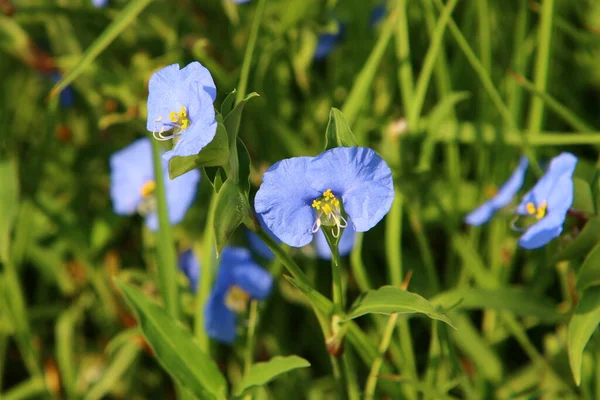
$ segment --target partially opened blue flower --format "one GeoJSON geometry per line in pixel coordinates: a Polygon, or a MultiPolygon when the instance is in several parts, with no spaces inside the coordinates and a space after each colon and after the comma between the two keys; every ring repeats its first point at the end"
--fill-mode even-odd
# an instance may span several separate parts
{"type": "Polygon", "coordinates": [[[319,60],[323,59],[333,50],[335,46],[343,35],[344,26],[340,22],[336,21],[337,25],[337,32],[328,32],[320,35],[318,39],[317,45],[314,54],[314,59],[319,60]]]}
{"type": "Polygon", "coordinates": [[[465,217],[466,224],[478,226],[487,222],[494,215],[496,211],[508,205],[524,184],[525,174],[528,167],[528,159],[525,157],[521,157],[519,164],[508,180],[502,185],[495,196],[477,208],[465,217]]]}
{"type": "Polygon", "coordinates": [[[209,71],[198,62],[192,62],[182,69],[176,64],[168,66],[154,73],[150,79],[149,85],[147,129],[152,132],[157,140],[166,140],[175,139],[175,145],[173,149],[166,152],[162,157],[168,160],[174,156],[189,156],[198,154],[215,136],[217,126],[213,104],[216,98],[216,87],[209,71]]]}
{"type": "Polygon", "coordinates": [[[255,197],[255,210],[263,219],[265,224],[278,239],[291,246],[301,247],[311,242],[315,233],[321,228],[331,229],[334,236],[339,236],[341,229],[350,226],[359,232],[367,231],[377,224],[390,209],[394,196],[392,175],[388,166],[373,150],[361,147],[339,147],[325,151],[316,157],[297,157],[279,161],[268,169],[263,176],[263,181],[255,197]]]}
{"type": "Polygon", "coordinates": [[[231,344],[236,338],[236,328],[237,314],[245,312],[250,299],[263,300],[270,294],[273,284],[273,278],[269,273],[252,260],[250,250],[239,247],[225,247],[220,256],[220,264],[217,278],[205,308],[205,328],[208,336],[218,341],[231,344]]]}
{"type": "MultiPolygon", "coordinates": [[[[158,230],[158,218],[156,210],[156,201],[154,193],[156,187],[152,159],[152,150],[149,138],[141,138],[123,149],[114,153],[110,158],[111,180],[110,194],[115,212],[120,215],[132,215],[136,212],[145,217],[146,224],[150,230],[154,231],[158,230]]],[[[169,180],[167,162],[163,160],[163,166],[166,196],[169,215],[169,221],[173,224],[180,222],[193,202],[200,177],[199,170],[193,170],[172,180],[169,180]]]]}
{"type": "Polygon", "coordinates": [[[178,260],[178,265],[180,269],[186,276],[190,282],[190,286],[193,292],[196,292],[200,275],[200,264],[198,260],[192,250],[186,250],[179,255],[178,260]]]}
{"type": "MultiPolygon", "coordinates": [[[[355,237],[355,232],[350,224],[343,232],[338,244],[338,249],[340,256],[346,256],[351,252],[354,245],[355,237]]],[[[317,255],[319,258],[329,260],[332,258],[331,250],[323,232],[319,231],[315,236],[314,244],[317,255]]]]}
{"type": "Polygon", "coordinates": [[[546,172],[529,192],[525,194],[516,210],[517,215],[536,217],[537,222],[528,228],[519,240],[518,245],[526,249],[533,249],[541,247],[561,234],[566,215],[573,202],[573,181],[572,177],[578,160],[572,153],[561,153],[560,155],[552,159],[546,172]]]}

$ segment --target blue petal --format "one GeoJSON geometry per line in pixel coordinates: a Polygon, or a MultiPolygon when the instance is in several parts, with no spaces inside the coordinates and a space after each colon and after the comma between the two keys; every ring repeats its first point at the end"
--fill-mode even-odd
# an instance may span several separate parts
{"type": "Polygon", "coordinates": [[[201,175],[200,170],[192,170],[172,180],[168,177],[168,168],[165,161],[163,168],[165,175],[165,187],[167,204],[169,215],[169,220],[171,224],[177,224],[183,219],[187,211],[193,203],[198,187],[201,175]]]}
{"type": "Polygon", "coordinates": [[[92,4],[96,7],[98,8],[102,8],[106,6],[109,0],[92,0],[92,4]]]}
{"type": "Polygon", "coordinates": [[[233,0],[234,2],[239,4],[246,3],[250,2],[252,0],[233,0]]]}
{"type": "Polygon", "coordinates": [[[217,93],[214,81],[208,69],[198,62],[192,62],[185,67],[180,71],[180,75],[183,85],[192,84],[199,85],[211,98],[213,103],[216,99],[217,93]]]}
{"type": "Polygon", "coordinates": [[[236,336],[236,316],[234,312],[227,308],[224,302],[223,294],[215,292],[212,292],[207,302],[205,309],[205,329],[209,337],[220,342],[227,343],[234,343],[236,336]]]}
{"type": "Polygon", "coordinates": [[[546,172],[529,192],[525,194],[521,202],[517,208],[516,213],[522,215],[528,215],[526,208],[527,203],[531,202],[538,206],[544,201],[548,201],[551,193],[560,177],[565,174],[572,176],[577,163],[577,158],[570,153],[561,153],[560,155],[552,159],[546,172]]]}
{"type": "Polygon", "coordinates": [[[233,270],[233,282],[243,290],[249,294],[252,299],[262,300],[269,296],[273,285],[273,277],[263,268],[254,262],[238,264],[233,270]]]}
{"type": "Polygon", "coordinates": [[[180,269],[186,276],[190,282],[190,286],[192,291],[196,292],[199,278],[200,276],[200,264],[194,253],[190,249],[180,254],[178,260],[178,265],[180,269]]]}
{"type": "Polygon", "coordinates": [[[142,198],[140,190],[145,183],[154,179],[154,174],[152,162],[152,153],[150,139],[146,138],[141,138],[123,149],[112,154],[109,161],[111,172],[111,182],[110,193],[113,204],[114,211],[120,215],[130,215],[136,212],[142,198]]]}
{"type": "MultiPolygon", "coordinates": [[[[346,256],[351,252],[354,245],[355,239],[355,232],[351,225],[344,230],[341,238],[338,244],[338,249],[341,256],[346,256]]],[[[331,251],[322,230],[320,230],[315,234],[315,238],[314,242],[316,251],[318,257],[323,259],[330,260],[332,256],[331,251]]]]}
{"type": "Polygon", "coordinates": [[[360,147],[339,147],[323,152],[308,165],[307,175],[310,179],[311,187],[320,194],[330,188],[336,196],[341,197],[344,209],[351,221],[355,230],[359,232],[367,231],[376,225],[388,212],[394,199],[393,181],[390,169],[384,161],[371,149],[360,147]]]}
{"type": "Polygon", "coordinates": [[[314,55],[314,59],[319,60],[324,59],[333,49],[343,34],[343,25],[337,21],[338,25],[338,32],[334,33],[326,33],[319,36],[317,44],[314,55]]]}
{"type": "MultiPolygon", "coordinates": [[[[252,231],[248,230],[247,233],[247,238],[251,249],[257,253],[260,256],[268,260],[274,260],[275,256],[268,246],[252,231]]],[[[281,242],[270,230],[266,225],[261,215],[257,213],[257,218],[261,226],[266,232],[272,238],[279,244],[281,242]]]]}
{"type": "Polygon", "coordinates": [[[497,210],[502,208],[509,204],[524,184],[525,175],[528,167],[528,159],[525,157],[521,157],[518,166],[505,183],[500,188],[494,197],[480,206],[468,215],[465,219],[466,224],[477,226],[487,222],[494,214],[497,210]]]}
{"type": "Polygon", "coordinates": [[[320,196],[322,192],[311,187],[310,181],[313,177],[307,174],[307,169],[312,157],[296,157],[277,162],[266,171],[263,176],[263,181],[255,197],[255,210],[263,219],[265,224],[279,240],[291,246],[301,247],[311,242],[313,237],[312,228],[315,217],[311,204],[312,200],[320,196]]]}
{"type": "Polygon", "coordinates": [[[521,237],[518,242],[519,246],[526,249],[535,249],[543,246],[561,234],[566,214],[556,213],[549,213],[549,214],[530,227],[521,237]]]}
{"type": "Polygon", "coordinates": [[[558,178],[548,198],[548,205],[547,207],[548,213],[559,213],[566,214],[573,202],[574,196],[574,184],[572,178],[572,172],[567,172],[558,178]]]}
{"type": "Polygon", "coordinates": [[[370,26],[374,26],[385,16],[386,12],[386,6],[382,4],[377,6],[372,10],[372,12],[370,18],[370,26]]]}
{"type": "Polygon", "coordinates": [[[176,144],[172,150],[167,152],[163,155],[163,159],[168,160],[174,156],[190,156],[198,154],[202,149],[214,139],[217,128],[217,124],[215,118],[215,112],[212,99],[206,91],[201,91],[198,96],[198,101],[192,103],[188,112],[192,123],[187,129],[183,131],[176,144]]]}
{"type": "Polygon", "coordinates": [[[149,230],[153,232],[154,232],[158,231],[159,225],[158,219],[158,215],[156,212],[152,212],[145,216],[145,223],[149,230]]]}

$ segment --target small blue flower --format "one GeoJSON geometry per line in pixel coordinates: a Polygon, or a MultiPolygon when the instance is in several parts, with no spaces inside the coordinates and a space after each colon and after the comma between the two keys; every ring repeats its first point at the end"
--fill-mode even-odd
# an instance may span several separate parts
{"type": "Polygon", "coordinates": [[[573,202],[573,181],[572,177],[578,160],[572,153],[561,153],[560,155],[552,159],[546,172],[529,192],[525,194],[521,202],[516,209],[516,214],[524,216],[532,216],[536,218],[537,222],[528,228],[519,240],[518,245],[526,249],[533,249],[541,247],[561,234],[566,215],[573,202]]]}
{"type": "MultiPolygon", "coordinates": [[[[63,89],[60,93],[59,98],[60,104],[65,108],[69,108],[73,106],[75,98],[74,89],[69,85],[63,89]]],[[[51,75],[51,78],[54,84],[58,83],[62,79],[62,75],[58,71],[54,71],[51,75]]]]}
{"type": "Polygon", "coordinates": [[[377,224],[390,209],[394,196],[392,174],[386,163],[371,149],[359,147],[338,147],[326,151],[315,157],[297,157],[279,161],[268,169],[263,176],[263,181],[255,197],[255,210],[263,219],[265,224],[278,239],[291,246],[301,247],[310,243],[321,226],[331,229],[334,235],[339,235],[341,229],[351,225],[355,231],[362,232],[367,231],[377,224]]]}
{"type": "Polygon", "coordinates": [[[336,21],[337,25],[337,32],[333,33],[328,32],[320,35],[318,39],[317,45],[314,54],[314,59],[319,60],[323,59],[333,50],[335,46],[343,35],[344,27],[340,22],[336,21]]]}
{"type": "Polygon", "coordinates": [[[92,4],[96,7],[98,8],[102,8],[106,6],[107,5],[109,0],[91,0],[92,4]]]}
{"type": "Polygon", "coordinates": [[[193,292],[196,292],[200,275],[200,264],[198,260],[192,250],[186,250],[179,255],[178,261],[178,265],[180,269],[186,276],[190,282],[190,286],[193,292]]]}
{"type": "MultiPolygon", "coordinates": [[[[352,226],[348,226],[344,231],[342,235],[338,244],[338,249],[340,256],[346,256],[351,252],[354,245],[355,237],[355,232],[352,228],[352,226]]],[[[319,258],[329,260],[332,258],[331,250],[323,232],[319,231],[316,235],[314,243],[317,255],[319,258]]]]}
{"type": "Polygon", "coordinates": [[[239,247],[227,247],[222,250],[218,276],[205,308],[205,328],[208,336],[218,341],[231,344],[236,338],[236,314],[244,312],[250,299],[263,300],[270,294],[273,284],[273,278],[269,273],[252,260],[250,250],[239,247]]]}
{"type": "Polygon", "coordinates": [[[513,198],[521,188],[524,182],[525,174],[528,167],[528,161],[526,157],[521,157],[518,166],[507,181],[502,185],[495,196],[477,208],[465,217],[465,221],[467,224],[477,226],[484,224],[494,215],[496,211],[506,206],[511,202],[513,198]]]}
{"type": "MultiPolygon", "coordinates": [[[[154,194],[155,186],[152,158],[152,150],[149,138],[141,138],[123,149],[114,153],[110,158],[111,180],[110,192],[115,212],[120,215],[131,215],[137,212],[144,217],[146,224],[150,230],[154,231],[158,230],[158,216],[156,212],[156,202],[154,194]]],[[[167,204],[169,213],[169,221],[173,224],[180,222],[193,202],[201,173],[197,170],[193,170],[172,180],[168,176],[167,161],[163,160],[163,166],[167,204]]]]}
{"type": "Polygon", "coordinates": [[[385,16],[386,12],[386,7],[384,4],[380,4],[373,9],[370,18],[370,24],[372,27],[374,26],[385,16]]]}
{"type": "Polygon", "coordinates": [[[162,157],[168,160],[174,156],[189,156],[198,154],[215,136],[217,126],[213,104],[216,98],[216,87],[209,71],[198,62],[193,62],[180,70],[178,63],[168,66],[154,73],[150,79],[149,85],[147,129],[152,132],[157,140],[166,140],[175,139],[176,144],[173,149],[165,153],[162,157]],[[168,131],[172,132],[168,135],[164,135],[168,131]]]}

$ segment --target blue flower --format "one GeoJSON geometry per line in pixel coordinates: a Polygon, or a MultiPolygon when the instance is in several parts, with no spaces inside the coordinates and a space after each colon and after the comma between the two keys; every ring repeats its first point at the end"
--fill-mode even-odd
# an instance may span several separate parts
{"type": "MultiPolygon", "coordinates": [[[[150,230],[154,231],[158,230],[158,217],[156,211],[156,202],[154,194],[155,186],[151,144],[149,138],[141,138],[123,149],[114,153],[110,158],[111,180],[110,192],[115,212],[120,215],[130,215],[137,212],[144,217],[146,224],[150,230]]],[[[194,200],[200,178],[199,170],[193,170],[172,180],[168,176],[167,162],[163,159],[163,166],[166,196],[170,223],[175,224],[181,221],[194,200]]]]}
{"type": "Polygon", "coordinates": [[[147,129],[152,132],[157,140],[164,140],[175,139],[176,144],[172,150],[165,153],[162,157],[168,160],[174,156],[189,156],[198,154],[215,136],[217,126],[213,104],[216,98],[216,87],[209,71],[198,62],[193,62],[180,70],[178,63],[168,66],[154,73],[150,79],[149,85],[147,129]],[[168,135],[164,135],[168,131],[172,132],[168,135]]]}
{"type": "Polygon", "coordinates": [[[518,245],[526,249],[533,249],[541,247],[561,234],[566,215],[573,202],[573,181],[572,177],[578,160],[572,153],[561,153],[560,155],[552,159],[546,172],[529,192],[525,194],[516,210],[516,214],[524,216],[533,216],[538,221],[526,230],[519,240],[518,245]]]}
{"type": "Polygon", "coordinates": [[[343,35],[344,27],[340,22],[336,21],[337,27],[337,31],[333,33],[328,32],[320,35],[318,39],[317,45],[314,54],[314,59],[321,60],[325,58],[333,49],[343,35]]]}
{"type": "Polygon", "coordinates": [[[374,26],[385,16],[386,12],[386,6],[382,4],[381,4],[377,6],[372,10],[370,18],[370,22],[371,26],[374,26]]]}
{"type": "Polygon", "coordinates": [[[244,312],[250,299],[263,300],[270,294],[273,284],[273,278],[269,273],[252,260],[250,250],[239,247],[227,247],[222,250],[218,276],[205,308],[205,328],[208,336],[218,341],[231,344],[236,338],[236,314],[244,312]]]}
{"type": "Polygon", "coordinates": [[[528,167],[528,161],[526,157],[521,157],[518,166],[507,181],[502,185],[495,196],[477,208],[465,217],[466,224],[478,226],[487,222],[494,215],[496,211],[506,206],[511,202],[513,198],[521,188],[524,182],[525,174],[528,167]]]}
{"type": "MultiPolygon", "coordinates": [[[[354,245],[355,237],[355,232],[352,228],[352,226],[348,226],[344,231],[342,235],[338,244],[338,249],[340,256],[346,256],[351,252],[354,245]]],[[[316,235],[314,243],[317,254],[319,258],[330,260],[332,256],[330,248],[326,238],[322,231],[319,231],[316,235]]]]}
{"type": "Polygon", "coordinates": [[[359,147],[339,147],[325,151],[316,157],[297,157],[279,161],[268,169],[263,176],[263,181],[255,197],[255,210],[263,219],[265,224],[278,239],[291,246],[301,247],[310,243],[321,226],[331,229],[334,235],[339,235],[341,229],[351,225],[355,231],[362,232],[367,231],[377,224],[390,209],[394,196],[392,174],[386,163],[371,149],[359,147]]]}
{"type": "Polygon", "coordinates": [[[233,2],[240,4],[249,2],[252,0],[233,0],[233,2]]]}
{"type": "Polygon", "coordinates": [[[200,276],[200,264],[198,260],[192,250],[186,250],[179,255],[178,260],[178,265],[180,269],[186,276],[190,282],[190,286],[193,292],[196,292],[198,283],[200,276]]]}
{"type": "Polygon", "coordinates": [[[91,1],[94,6],[98,8],[102,8],[106,6],[107,5],[109,0],[93,0],[91,1]]]}
{"type": "MultiPolygon", "coordinates": [[[[65,108],[69,108],[73,106],[75,95],[72,87],[69,85],[63,89],[60,93],[59,98],[60,104],[65,108]]],[[[62,75],[57,71],[53,71],[50,77],[55,84],[59,82],[62,78],[62,75]]]]}

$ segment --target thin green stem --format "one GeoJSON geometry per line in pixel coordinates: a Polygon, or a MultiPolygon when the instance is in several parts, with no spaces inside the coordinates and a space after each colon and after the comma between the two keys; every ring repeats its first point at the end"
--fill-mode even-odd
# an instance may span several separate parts
{"type": "MultiPolygon", "coordinates": [[[[244,379],[249,375],[253,362],[253,358],[255,343],[255,336],[256,328],[258,320],[258,300],[252,300],[250,304],[250,308],[248,325],[248,329],[246,347],[246,351],[244,359],[244,379]]],[[[250,400],[252,396],[249,394],[245,396],[245,400],[250,400]]]]}
{"type": "Polygon", "coordinates": [[[384,359],[385,354],[387,351],[391,342],[392,335],[397,322],[398,314],[391,314],[386,325],[379,348],[379,354],[372,364],[365,386],[365,390],[364,399],[367,400],[374,398],[379,372],[384,359]]]}
{"type": "Polygon", "coordinates": [[[164,302],[167,312],[175,319],[179,319],[178,294],[178,290],[176,278],[177,269],[176,262],[176,255],[169,217],[166,199],[164,176],[160,151],[158,141],[151,139],[153,156],[154,174],[156,185],[155,197],[156,197],[159,225],[157,245],[157,257],[158,283],[164,302]]]}
{"type": "Polygon", "coordinates": [[[356,377],[356,372],[353,363],[353,361],[350,355],[350,351],[346,350],[342,356],[342,360],[347,387],[348,395],[349,400],[360,400],[359,388],[358,383],[356,377]]]}
{"type": "Polygon", "coordinates": [[[236,98],[236,103],[242,102],[246,94],[251,64],[260,26],[264,12],[266,0],[259,0],[252,25],[250,34],[243,61],[241,72],[240,81],[237,89],[236,98]]]}
{"type": "Polygon", "coordinates": [[[332,269],[333,301],[337,312],[338,311],[344,311],[345,307],[344,294],[342,276],[342,270],[340,260],[339,250],[337,245],[331,247],[332,258],[331,261],[332,269]]]}
{"type": "Polygon", "coordinates": [[[388,270],[388,277],[391,285],[396,286],[400,286],[402,283],[403,270],[401,252],[402,252],[401,245],[402,220],[403,204],[403,198],[398,188],[396,186],[394,201],[386,219],[387,221],[385,228],[386,253],[388,270]]]}
{"type": "Polygon", "coordinates": [[[407,116],[407,121],[409,129],[414,129],[416,126],[415,121],[410,120],[409,110],[413,94],[414,80],[410,55],[410,48],[409,33],[407,15],[407,0],[398,0],[397,8],[398,16],[398,20],[396,26],[395,36],[396,46],[396,55],[399,65],[398,72],[398,76],[404,109],[404,111],[407,116]]]}

